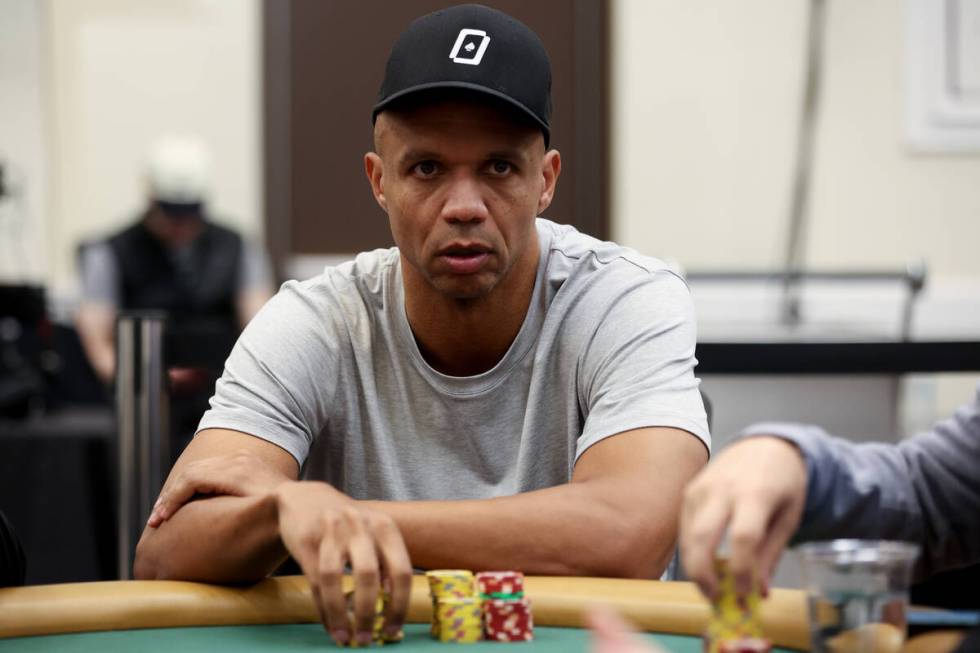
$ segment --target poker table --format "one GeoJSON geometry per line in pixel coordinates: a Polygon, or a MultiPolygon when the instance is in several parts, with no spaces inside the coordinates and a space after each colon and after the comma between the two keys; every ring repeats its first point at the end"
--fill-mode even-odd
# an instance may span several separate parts
{"type": "MultiPolygon", "coordinates": [[[[172,581],[129,581],[82,583],[0,589],[0,652],[153,652],[208,653],[226,651],[240,653],[319,651],[338,648],[317,621],[307,582],[300,576],[272,578],[250,587],[231,587],[172,581]]],[[[537,653],[590,651],[590,636],[581,623],[589,604],[608,604],[643,631],[643,637],[674,653],[701,653],[701,637],[709,615],[709,607],[691,583],[589,578],[526,577],[525,590],[533,605],[536,640],[526,643],[441,644],[428,635],[431,606],[425,577],[415,577],[404,641],[387,646],[395,653],[460,650],[477,652],[486,650],[537,653]]],[[[776,588],[762,606],[763,627],[777,652],[809,649],[804,592],[776,588]]],[[[943,631],[911,639],[903,650],[909,653],[931,653],[953,650],[963,633],[943,631]]]]}
{"type": "MultiPolygon", "coordinates": [[[[271,578],[253,586],[239,588],[173,581],[128,581],[83,583],[0,589],[0,650],[12,653],[44,651],[91,652],[132,651],[179,651],[183,653],[230,651],[241,653],[308,651],[338,648],[318,623],[307,582],[300,576],[271,578]]],[[[702,651],[701,634],[709,616],[709,606],[691,583],[589,578],[527,577],[524,590],[532,603],[535,623],[535,641],[527,643],[442,644],[432,639],[427,631],[432,609],[425,577],[415,577],[404,641],[387,646],[394,653],[458,650],[460,646],[469,651],[512,649],[533,653],[583,651],[590,650],[590,635],[582,626],[583,613],[593,602],[610,605],[668,651],[694,653],[702,651]]],[[[792,590],[775,590],[762,611],[764,627],[776,651],[806,648],[808,640],[804,593],[792,590]]]]}

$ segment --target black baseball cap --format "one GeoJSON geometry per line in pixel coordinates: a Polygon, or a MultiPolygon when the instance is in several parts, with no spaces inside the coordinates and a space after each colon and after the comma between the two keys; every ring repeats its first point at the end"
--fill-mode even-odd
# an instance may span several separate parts
{"type": "Polygon", "coordinates": [[[373,107],[372,120],[383,110],[408,97],[417,98],[422,93],[450,89],[459,89],[491,96],[520,111],[542,130],[546,148],[550,142],[551,88],[551,70],[549,57],[539,37],[527,26],[505,13],[478,4],[466,4],[440,10],[416,19],[397,39],[389,56],[377,104],[373,107]]]}

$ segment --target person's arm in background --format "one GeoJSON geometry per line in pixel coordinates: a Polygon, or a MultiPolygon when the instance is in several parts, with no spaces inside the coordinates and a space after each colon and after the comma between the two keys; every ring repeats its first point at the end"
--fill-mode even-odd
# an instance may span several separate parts
{"type": "Polygon", "coordinates": [[[75,316],[75,323],[82,346],[91,365],[98,377],[106,384],[112,383],[115,372],[115,323],[121,290],[118,267],[109,246],[104,243],[93,243],[82,247],[79,259],[81,294],[81,301],[75,316]]]}
{"type": "Polygon", "coordinates": [[[748,587],[750,574],[757,560],[765,582],[790,535],[795,542],[845,537],[878,538],[914,541],[923,547],[916,574],[921,577],[945,568],[980,560],[980,388],[975,400],[927,432],[896,445],[877,443],[858,444],[829,436],[816,427],[788,424],[756,424],[744,432],[751,436],[731,446],[693,482],[686,493],[681,528],[682,559],[689,574],[710,596],[717,585],[711,561],[725,527],[730,527],[731,563],[742,590],[748,587]]]}
{"type": "Polygon", "coordinates": [[[250,241],[244,240],[240,259],[235,297],[236,311],[240,327],[244,328],[273,295],[275,290],[274,281],[271,266],[264,250],[250,241]]]}

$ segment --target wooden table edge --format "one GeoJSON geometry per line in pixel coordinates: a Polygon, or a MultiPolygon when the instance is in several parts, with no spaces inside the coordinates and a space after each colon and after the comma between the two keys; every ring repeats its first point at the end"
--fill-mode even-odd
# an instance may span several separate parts
{"type": "MultiPolygon", "coordinates": [[[[244,588],[175,581],[117,581],[35,586],[0,589],[0,638],[78,632],[169,627],[299,623],[313,623],[318,621],[307,582],[302,576],[275,577],[244,588]]],[[[525,590],[533,606],[537,626],[581,627],[588,606],[599,603],[611,606],[642,630],[674,634],[701,636],[711,609],[692,583],[573,577],[527,577],[525,590]]],[[[806,649],[809,641],[804,592],[776,589],[763,605],[763,622],[767,633],[776,646],[806,649]]],[[[411,624],[430,621],[431,604],[424,576],[414,577],[408,620],[411,624]]]]}

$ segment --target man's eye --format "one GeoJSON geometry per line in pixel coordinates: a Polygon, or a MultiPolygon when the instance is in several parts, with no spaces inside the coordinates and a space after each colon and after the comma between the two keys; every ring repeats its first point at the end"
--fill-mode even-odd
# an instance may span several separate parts
{"type": "Polygon", "coordinates": [[[428,177],[434,175],[437,171],[437,165],[431,161],[422,161],[414,165],[414,172],[423,177],[428,177]]]}
{"type": "Polygon", "coordinates": [[[513,167],[509,162],[501,160],[496,160],[491,162],[490,167],[491,172],[496,175],[505,175],[513,171],[513,167]]]}

